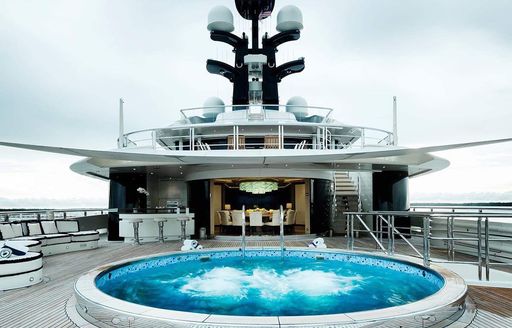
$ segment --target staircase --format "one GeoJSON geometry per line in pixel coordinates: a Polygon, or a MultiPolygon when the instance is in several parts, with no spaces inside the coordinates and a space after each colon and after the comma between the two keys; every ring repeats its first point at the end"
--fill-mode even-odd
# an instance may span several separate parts
{"type": "Polygon", "coordinates": [[[352,179],[347,172],[342,172],[334,171],[335,185],[335,211],[333,223],[333,229],[336,234],[344,234],[346,230],[346,219],[345,212],[354,211],[361,211],[361,206],[357,182],[352,179]]]}

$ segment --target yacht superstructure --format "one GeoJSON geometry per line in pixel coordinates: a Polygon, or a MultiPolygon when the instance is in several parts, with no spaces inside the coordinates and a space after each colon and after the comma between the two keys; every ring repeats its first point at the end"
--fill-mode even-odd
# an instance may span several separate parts
{"type": "MultiPolygon", "coordinates": [[[[303,97],[297,95],[281,105],[278,86],[290,75],[301,72],[305,67],[305,59],[301,58],[285,63],[277,63],[275,53],[285,43],[299,40],[304,21],[298,7],[290,5],[282,8],[277,13],[276,35],[260,35],[258,25],[261,20],[269,19],[274,9],[274,0],[247,1],[235,0],[236,8],[241,16],[252,23],[251,35],[234,35],[233,14],[227,7],[217,6],[210,11],[207,26],[211,40],[232,45],[235,56],[233,65],[209,59],[206,64],[208,72],[225,77],[233,86],[232,104],[226,105],[222,99],[211,97],[201,107],[181,109],[181,119],[168,126],[125,133],[123,126],[122,99],[120,103],[120,131],[116,149],[106,151],[8,143],[4,142],[0,145],[81,156],[86,158],[70,166],[77,173],[111,181],[109,207],[128,211],[164,208],[172,204],[189,208],[195,215],[196,235],[203,226],[212,236],[220,233],[215,227],[221,226],[219,210],[239,209],[244,206],[269,210],[284,206],[295,211],[293,225],[299,226],[302,233],[324,234],[330,231],[341,233],[345,230],[343,210],[386,210],[401,211],[409,209],[408,178],[432,172],[448,167],[449,161],[431,154],[436,151],[508,141],[509,139],[411,149],[397,145],[396,126],[393,132],[371,127],[349,125],[331,118],[331,112],[335,109],[308,105],[303,97]],[[270,190],[242,190],[241,183],[272,185],[270,190]],[[138,191],[141,187],[148,193],[142,196],[138,191]]],[[[118,239],[119,218],[111,214],[109,239],[118,239]]]]}

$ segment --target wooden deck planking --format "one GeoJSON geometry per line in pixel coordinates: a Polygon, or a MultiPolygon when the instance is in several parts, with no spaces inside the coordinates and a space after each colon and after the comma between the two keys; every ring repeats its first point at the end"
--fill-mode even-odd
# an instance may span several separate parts
{"type": "MultiPolygon", "coordinates": [[[[98,249],[44,257],[44,270],[45,282],[31,287],[4,292],[0,292],[0,327],[5,328],[63,327],[61,328],[76,327],[69,319],[65,311],[66,302],[73,294],[73,285],[75,280],[86,271],[103,264],[128,258],[178,250],[181,244],[177,242],[155,243],[137,246],[121,243],[112,243],[102,242],[98,249]]],[[[512,327],[512,289],[494,288],[470,286],[469,293],[477,305],[478,309],[477,315],[470,327],[474,328],[493,327],[512,327]]],[[[231,247],[240,247],[240,241],[203,241],[202,245],[206,248],[231,247]]],[[[346,248],[346,238],[326,238],[326,244],[332,248],[346,248]]],[[[250,241],[246,244],[250,247],[260,247],[279,246],[279,241],[250,241]]],[[[285,243],[289,247],[298,246],[306,246],[306,241],[289,241],[285,243]]],[[[361,241],[360,245],[368,245],[366,241],[361,241]]]]}

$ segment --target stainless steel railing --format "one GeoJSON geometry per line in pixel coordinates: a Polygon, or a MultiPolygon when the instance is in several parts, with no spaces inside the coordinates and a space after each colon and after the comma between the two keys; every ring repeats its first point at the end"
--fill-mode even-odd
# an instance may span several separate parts
{"type": "Polygon", "coordinates": [[[284,216],[283,205],[280,205],[280,243],[281,259],[284,260],[285,243],[284,238],[284,216]]]}
{"type": "Polygon", "coordinates": [[[503,255],[508,252],[512,255],[512,246],[503,246],[504,243],[512,242],[512,213],[507,211],[500,213],[495,209],[491,212],[485,212],[483,208],[476,212],[462,212],[460,208],[459,212],[447,211],[449,212],[391,211],[353,212],[347,212],[347,247],[353,251],[356,232],[366,233],[374,240],[376,249],[393,256],[397,250],[395,240],[398,235],[413,252],[413,256],[423,259],[424,265],[428,266],[432,263],[451,263],[476,265],[479,279],[482,280],[484,268],[486,281],[490,279],[490,267],[512,266],[511,258],[503,255]],[[467,249],[476,248],[474,253],[476,260],[460,261],[455,258],[457,244],[461,254],[468,254],[467,249]],[[442,249],[439,243],[446,245],[447,260],[443,260],[431,257],[431,252],[433,248],[442,249]],[[405,227],[396,227],[395,222],[395,217],[408,217],[417,226],[405,227]],[[500,226],[504,225],[511,231],[507,234],[502,232],[498,233],[491,231],[490,222],[500,226]],[[492,242],[499,242],[502,248],[494,247],[494,261],[491,260],[491,246],[492,242]],[[421,238],[421,249],[414,244],[414,239],[421,238]],[[489,220],[493,219],[509,219],[510,223],[489,220]],[[375,230],[369,227],[368,218],[372,219],[375,230]],[[356,230],[355,223],[359,223],[362,228],[356,230]],[[387,241],[387,248],[384,242],[385,237],[387,241]],[[446,225],[445,229],[437,228],[446,225]],[[511,247],[509,252],[506,247],[511,247]]]}
{"type": "Polygon", "coordinates": [[[237,150],[260,149],[266,148],[270,144],[256,140],[269,136],[277,137],[278,141],[269,148],[286,149],[293,149],[305,140],[307,145],[302,145],[303,149],[315,150],[338,149],[343,149],[355,147],[382,147],[392,144],[392,133],[385,130],[361,126],[355,126],[344,124],[331,120],[319,122],[289,121],[283,121],[275,119],[261,122],[227,120],[219,122],[214,121],[194,124],[189,122],[185,122],[168,127],[139,130],[123,134],[122,146],[132,148],[172,151],[223,150],[237,150]],[[244,138],[243,142],[239,144],[239,138],[244,138]]]}
{"type": "Polygon", "coordinates": [[[246,230],[245,213],[246,215],[245,209],[245,205],[243,205],[242,208],[242,228],[241,226],[242,231],[241,244],[242,258],[245,259],[246,247],[246,230]]]}
{"type": "Polygon", "coordinates": [[[112,212],[117,212],[117,209],[99,208],[72,208],[70,209],[45,209],[23,210],[8,210],[0,211],[0,221],[25,221],[30,220],[53,219],[63,219],[83,217],[95,215],[103,215],[112,212]]]}

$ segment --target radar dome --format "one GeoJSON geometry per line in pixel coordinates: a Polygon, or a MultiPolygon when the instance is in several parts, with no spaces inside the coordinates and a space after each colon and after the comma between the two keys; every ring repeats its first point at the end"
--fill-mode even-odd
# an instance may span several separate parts
{"type": "Polygon", "coordinates": [[[307,116],[308,114],[308,105],[306,100],[302,97],[298,96],[293,96],[295,97],[290,98],[286,104],[286,111],[295,115],[296,118],[303,118],[307,116]]]}
{"type": "Polygon", "coordinates": [[[293,5],[287,5],[278,12],[276,29],[280,32],[288,31],[293,30],[299,30],[303,29],[303,17],[300,9],[293,5]]]}
{"type": "Polygon", "coordinates": [[[225,110],[225,104],[222,99],[221,99],[217,97],[210,97],[205,101],[203,105],[204,109],[203,112],[203,116],[206,118],[215,118],[219,113],[223,113],[225,110]]]}
{"type": "Polygon", "coordinates": [[[216,6],[209,11],[208,18],[208,22],[207,29],[210,31],[215,31],[232,32],[234,29],[233,19],[233,15],[229,8],[222,6],[216,6]]]}

